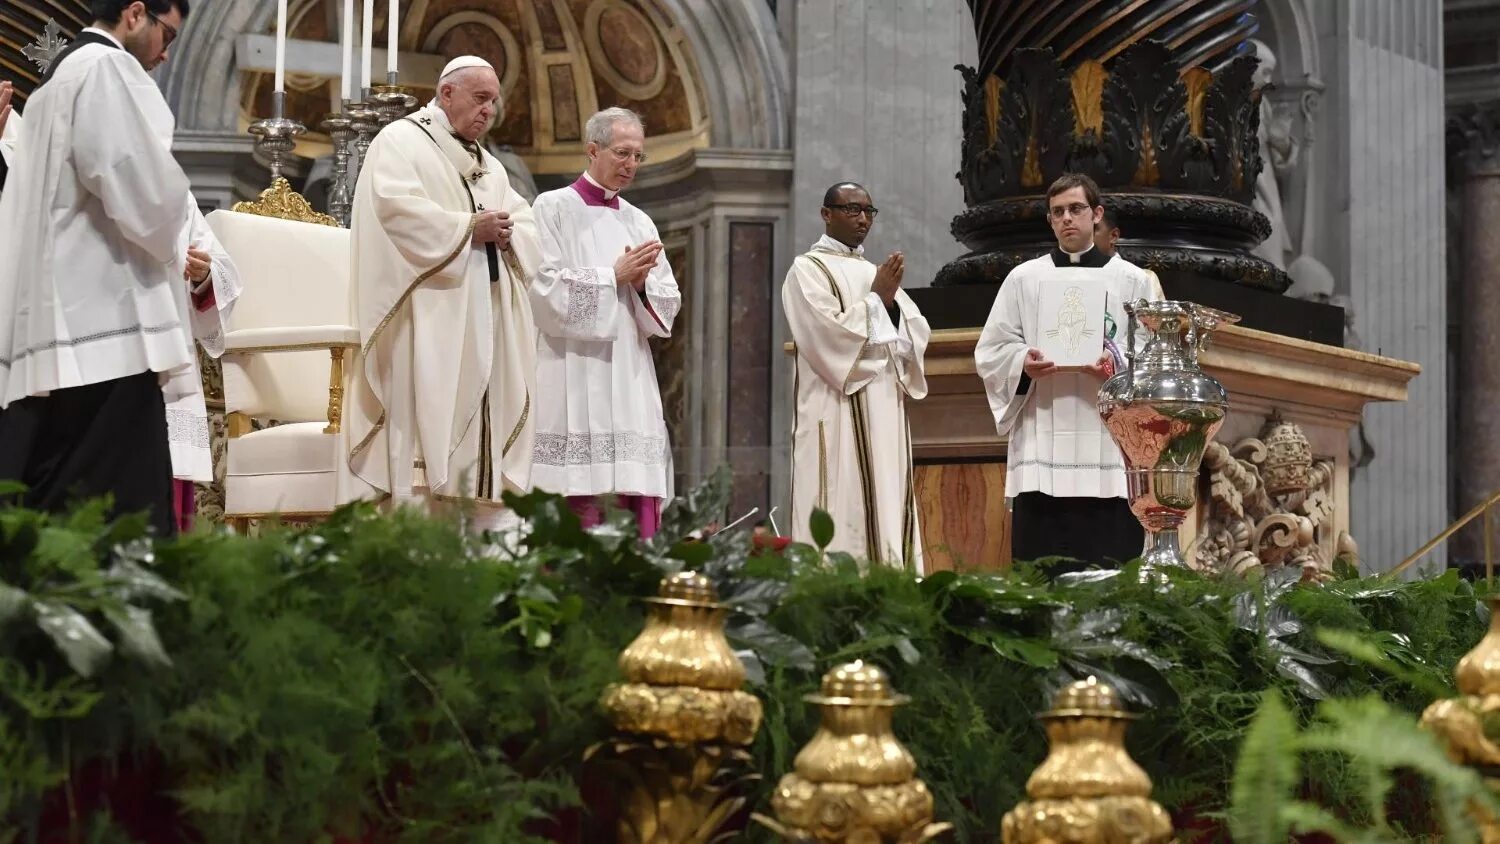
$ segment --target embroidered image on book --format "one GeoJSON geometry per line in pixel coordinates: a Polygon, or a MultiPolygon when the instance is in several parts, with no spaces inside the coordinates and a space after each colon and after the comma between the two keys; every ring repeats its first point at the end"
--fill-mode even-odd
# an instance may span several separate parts
{"type": "Polygon", "coordinates": [[[1104,285],[1069,279],[1065,283],[1043,286],[1040,292],[1038,322],[1041,336],[1039,346],[1045,357],[1063,369],[1083,368],[1096,362],[1103,350],[1103,331],[1106,314],[1104,285]]]}

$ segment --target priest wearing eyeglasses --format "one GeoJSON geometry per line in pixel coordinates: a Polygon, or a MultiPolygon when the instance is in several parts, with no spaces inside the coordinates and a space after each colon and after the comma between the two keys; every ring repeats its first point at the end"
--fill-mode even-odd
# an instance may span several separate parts
{"type": "Polygon", "coordinates": [[[646,160],[644,124],[636,113],[615,106],[592,115],[585,125],[587,168],[570,186],[540,194],[534,203],[542,250],[541,267],[530,287],[537,324],[538,383],[546,386],[538,395],[533,477],[536,488],[564,495],[587,527],[600,522],[605,507],[616,506],[634,512],[643,538],[658,530],[662,503],[673,496],[672,458],[648,337],[669,337],[682,300],[655,226],[648,215],[621,197],[646,160]]]}
{"type": "Polygon", "coordinates": [[[792,264],[782,288],[782,302],[796,348],[792,478],[792,537],[807,541],[812,510],[825,510],[835,522],[833,548],[871,561],[923,572],[923,555],[913,487],[912,448],[905,403],[928,394],[923,360],[931,329],[918,308],[902,288],[905,256],[896,251],[878,266],[865,258],[863,244],[878,214],[865,187],[846,181],[826,190],[821,211],[826,233],[792,264]]]}
{"type": "Polygon", "coordinates": [[[78,499],[110,494],[116,514],[144,512],[160,535],[175,533],[167,403],[177,398],[174,377],[194,367],[189,271],[190,226],[195,210],[188,179],[171,154],[174,118],[149,72],[163,61],[189,11],[188,0],[94,0],[93,21],[51,63],[28,104],[24,127],[14,116],[6,121],[22,164],[8,176],[0,206],[0,480],[20,481],[26,488],[20,502],[39,509],[62,510],[78,499]]]}
{"type": "Polygon", "coordinates": [[[1126,302],[1161,298],[1144,270],[1100,248],[1094,232],[1105,214],[1096,183],[1084,174],[1064,174],[1050,186],[1047,197],[1048,219],[1058,245],[1050,253],[1016,266],[1003,281],[975,349],[975,366],[984,383],[999,436],[1008,436],[1006,497],[1012,500],[1012,558],[1021,562],[1059,556],[1074,561],[1054,570],[1054,574],[1083,565],[1120,563],[1140,556],[1145,534],[1127,504],[1124,460],[1096,409],[1099,386],[1127,363],[1117,350],[1125,344],[1126,302]],[[1102,351],[1097,360],[1078,370],[1062,369],[1039,348],[1062,313],[1042,314],[1045,288],[1103,288],[1103,313],[1088,314],[1100,322],[1084,326],[1102,351]]]}

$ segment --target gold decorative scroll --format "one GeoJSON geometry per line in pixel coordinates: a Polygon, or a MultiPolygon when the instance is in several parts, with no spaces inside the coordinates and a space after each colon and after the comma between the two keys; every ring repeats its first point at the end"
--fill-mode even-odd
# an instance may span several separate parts
{"type": "Polygon", "coordinates": [[[294,221],[336,227],[340,225],[334,217],[314,210],[303,196],[292,190],[290,183],[285,178],[277,176],[273,181],[270,187],[263,191],[257,200],[237,203],[232,207],[235,212],[245,213],[294,221]]]}

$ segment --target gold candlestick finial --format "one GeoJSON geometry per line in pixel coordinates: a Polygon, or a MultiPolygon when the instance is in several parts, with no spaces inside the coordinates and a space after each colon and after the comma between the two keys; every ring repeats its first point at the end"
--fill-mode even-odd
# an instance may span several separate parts
{"type": "MultiPolygon", "coordinates": [[[[1445,746],[1449,757],[1456,763],[1478,770],[1492,789],[1500,791],[1500,782],[1491,773],[1500,768],[1500,746],[1486,734],[1486,726],[1500,711],[1500,594],[1487,597],[1491,615],[1490,628],[1478,644],[1459,661],[1454,674],[1460,696],[1434,702],[1423,713],[1419,725],[1435,734],[1445,746]]],[[[1479,828],[1483,844],[1500,844],[1500,820],[1482,807],[1476,805],[1469,808],[1479,828]]]]}
{"type": "Polygon", "coordinates": [[[625,735],[591,749],[586,757],[620,767],[618,782],[629,784],[620,790],[618,841],[647,844],[707,844],[745,803],[740,786],[754,777],[745,747],[753,741],[763,715],[760,700],[741,690],[747,672],[724,636],[725,605],[718,603],[715,588],[704,574],[684,572],[664,578],[657,597],[645,599],[649,606],[645,628],[620,656],[619,664],[627,682],[608,686],[599,703],[617,730],[625,735]]]}
{"type": "Polygon", "coordinates": [[[1168,841],[1173,833],[1169,815],[1150,798],[1151,780],[1129,755],[1124,746],[1125,726],[1135,717],[1126,711],[1114,688],[1092,677],[1066,686],[1055,696],[1051,710],[1041,714],[1050,744],[1049,755],[1027,782],[1028,800],[1017,805],[1003,820],[1002,837],[1004,844],[1108,844],[1115,842],[1146,844],[1168,841]]]}
{"type": "Polygon", "coordinates": [[[822,709],[822,726],[794,760],[794,772],[783,777],[771,799],[775,820],[758,814],[753,818],[790,842],[841,842],[865,844],[916,844],[930,840],[952,828],[948,823],[933,823],[934,801],[924,782],[915,777],[916,761],[895,736],[892,727],[893,710],[910,699],[893,691],[883,669],[858,660],[832,669],[823,677],[821,693],[805,698],[822,709]]]}

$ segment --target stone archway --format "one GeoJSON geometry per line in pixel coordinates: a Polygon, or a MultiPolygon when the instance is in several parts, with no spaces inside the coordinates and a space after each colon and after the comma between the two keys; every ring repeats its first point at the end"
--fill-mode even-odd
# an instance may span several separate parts
{"type": "MultiPolygon", "coordinates": [[[[740,149],[784,149],[789,145],[791,104],[788,64],[767,5],[757,0],[575,0],[554,0],[544,8],[587,24],[591,8],[596,16],[613,13],[615,21],[628,24],[639,15],[659,23],[658,29],[680,33],[684,64],[690,66],[707,133],[707,146],[740,149]]],[[[242,124],[243,93],[237,46],[242,33],[268,33],[274,24],[275,0],[242,0],[232,3],[205,4],[194,11],[182,39],[182,47],[162,71],[162,87],[184,133],[238,133],[242,124]]],[[[403,26],[403,49],[419,49],[433,25],[450,14],[423,21],[427,15],[411,14],[403,26]]],[[[415,0],[408,9],[423,13],[435,4],[434,0],[415,0]]],[[[580,62],[599,57],[582,39],[580,62]]],[[[629,63],[627,44],[614,58],[629,63]]],[[[478,21],[450,21],[451,28],[478,21]]],[[[600,98],[582,95],[579,105],[600,98]]],[[[512,39],[523,40],[511,25],[512,39]]],[[[526,58],[534,67],[535,54],[526,58]]]]}

